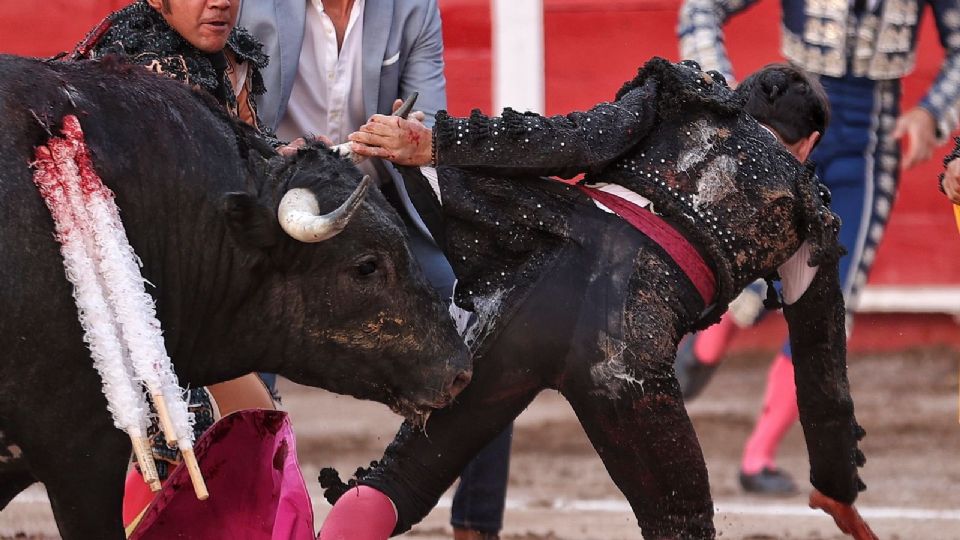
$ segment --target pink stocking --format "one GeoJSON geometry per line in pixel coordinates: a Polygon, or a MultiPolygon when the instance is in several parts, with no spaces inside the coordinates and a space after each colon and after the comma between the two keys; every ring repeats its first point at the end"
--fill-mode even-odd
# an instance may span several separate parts
{"type": "Polygon", "coordinates": [[[151,503],[155,496],[143,479],[139,471],[135,468],[131,468],[126,479],[122,510],[123,522],[125,527],[129,526],[143,511],[151,503]]]}
{"type": "Polygon", "coordinates": [[[711,365],[720,362],[727,349],[729,343],[736,331],[737,327],[733,319],[728,313],[721,318],[720,322],[698,333],[694,345],[694,354],[697,360],[703,364],[711,365]]]}
{"type": "Polygon", "coordinates": [[[776,452],[784,435],[798,418],[793,366],[790,358],[781,352],[775,359],[769,371],[763,409],[752,434],[745,447],[741,466],[743,473],[754,474],[759,472],[765,467],[774,467],[776,452]]]}
{"type": "Polygon", "coordinates": [[[397,512],[391,500],[383,493],[369,486],[359,486],[348,491],[342,495],[328,515],[318,536],[318,540],[387,540],[394,530],[397,520],[397,512]]]}

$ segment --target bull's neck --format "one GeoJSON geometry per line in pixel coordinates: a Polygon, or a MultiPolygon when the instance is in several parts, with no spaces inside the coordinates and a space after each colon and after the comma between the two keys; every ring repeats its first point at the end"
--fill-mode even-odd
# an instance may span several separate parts
{"type": "Polygon", "coordinates": [[[162,223],[151,223],[146,234],[138,234],[139,244],[135,248],[144,263],[143,276],[148,281],[147,290],[155,298],[167,348],[182,383],[203,384],[229,379],[254,370],[250,359],[257,357],[256,342],[230,338],[240,316],[258,294],[250,256],[235,245],[229,234],[223,215],[216,206],[203,201],[195,201],[172,198],[166,201],[167,211],[148,213],[166,216],[162,223]]]}

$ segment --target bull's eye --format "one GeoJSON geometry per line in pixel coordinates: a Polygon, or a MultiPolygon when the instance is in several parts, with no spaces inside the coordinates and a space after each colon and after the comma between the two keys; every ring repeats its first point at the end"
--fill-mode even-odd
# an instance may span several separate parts
{"type": "Polygon", "coordinates": [[[377,271],[378,267],[377,260],[373,258],[369,258],[371,259],[366,259],[359,262],[356,267],[357,273],[361,276],[368,276],[372,274],[377,271]]]}

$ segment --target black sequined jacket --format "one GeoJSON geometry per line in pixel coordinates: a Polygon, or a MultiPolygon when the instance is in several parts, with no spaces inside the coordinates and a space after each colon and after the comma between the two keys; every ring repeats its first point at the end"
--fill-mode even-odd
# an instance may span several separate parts
{"type": "Polygon", "coordinates": [[[836,230],[840,223],[822,200],[826,192],[810,169],[797,162],[765,128],[743,112],[742,99],[722,82],[693,68],[654,58],[643,67],[636,78],[623,86],[613,103],[603,103],[588,111],[550,118],[506,109],[500,118],[489,118],[476,111],[468,118],[452,118],[441,110],[433,133],[437,164],[503,175],[533,175],[571,177],[585,172],[584,182],[604,182],[620,184],[652,201],[657,213],[669,219],[706,252],[715,269],[719,287],[717,304],[724,305],[755,279],[774,275],[778,267],[807,239],[814,244],[817,257],[836,251],[836,230]]]}
{"type": "MultiPolygon", "coordinates": [[[[130,5],[110,14],[87,35],[75,48],[70,57],[74,60],[102,58],[109,55],[117,55],[151,70],[202,88],[216,98],[233,116],[237,116],[238,106],[222,53],[208,54],[196,48],[169,26],[160,14],[143,0],[138,0],[130,5]]],[[[246,96],[248,106],[256,118],[255,97],[266,92],[261,72],[269,60],[262,50],[262,45],[244,29],[235,27],[228,38],[227,47],[238,63],[249,63],[249,91],[246,96]]],[[[255,118],[256,126],[260,125],[259,119],[255,118]]]]}
{"type": "MultiPolygon", "coordinates": [[[[826,205],[828,195],[811,170],[795,160],[769,132],[743,111],[743,100],[719,78],[702,72],[696,67],[653,58],[618,93],[614,102],[600,104],[588,111],[550,117],[505,110],[500,118],[489,118],[476,111],[468,118],[454,118],[440,111],[434,129],[434,148],[446,218],[446,250],[459,279],[470,288],[497,287],[493,280],[518,278],[507,271],[490,272],[488,268],[501,253],[519,252],[529,229],[550,229],[562,236],[561,211],[542,208],[563,202],[511,200],[501,184],[482,196],[461,188],[463,173],[476,175],[472,190],[488,190],[484,177],[573,176],[585,172],[584,182],[618,183],[652,201],[654,210],[681,230],[705,254],[715,269],[718,286],[715,310],[702,323],[717,319],[743,287],[760,277],[776,278],[776,270],[806,241],[813,245],[812,263],[821,266],[812,284],[798,301],[785,308],[794,353],[799,407],[810,453],[813,485],[836,500],[852,502],[861,486],[856,467],[864,461],[856,443],[863,433],[855,421],[846,378],[844,308],[837,269],[841,249],[837,239],[839,220],[826,205]],[[459,256],[482,240],[457,231],[458,224],[487,211],[480,206],[483,201],[502,201],[494,219],[515,229],[496,232],[499,244],[486,256],[459,256]]],[[[458,303],[470,307],[471,299],[458,284],[458,303]]]]}
{"type": "MultiPolygon", "coordinates": [[[[954,149],[948,154],[944,157],[943,162],[945,167],[952,161],[956,159],[960,158],[960,137],[955,137],[954,139],[955,145],[954,149]]],[[[939,174],[939,187],[940,191],[945,193],[944,186],[944,173],[939,174]]]]}

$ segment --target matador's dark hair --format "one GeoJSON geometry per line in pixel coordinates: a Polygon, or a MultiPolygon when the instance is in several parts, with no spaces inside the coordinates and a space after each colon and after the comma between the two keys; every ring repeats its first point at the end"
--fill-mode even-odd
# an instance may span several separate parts
{"type": "Polygon", "coordinates": [[[830,121],[830,107],[825,91],[819,81],[804,70],[790,64],[778,63],[768,65],[747,77],[737,88],[737,92],[744,96],[746,102],[745,111],[761,123],[775,130],[786,143],[792,144],[816,131],[824,133],[830,121]]]}

